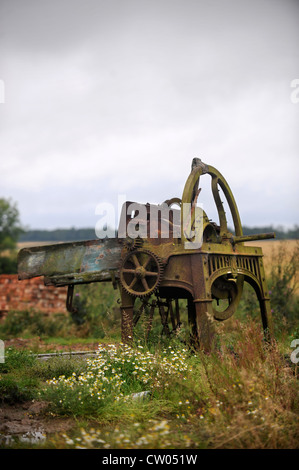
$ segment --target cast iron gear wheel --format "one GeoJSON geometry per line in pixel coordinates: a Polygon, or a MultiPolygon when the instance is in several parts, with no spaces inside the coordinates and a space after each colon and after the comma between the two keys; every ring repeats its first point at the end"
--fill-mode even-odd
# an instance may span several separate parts
{"type": "Polygon", "coordinates": [[[120,243],[129,251],[135,250],[142,247],[143,241],[140,237],[135,238],[127,237],[125,238],[120,240],[120,243]]]}
{"type": "Polygon", "coordinates": [[[137,297],[145,297],[153,293],[157,288],[163,276],[163,266],[162,262],[158,256],[148,250],[135,250],[130,252],[125,256],[120,269],[120,281],[125,290],[130,294],[137,297]]]}

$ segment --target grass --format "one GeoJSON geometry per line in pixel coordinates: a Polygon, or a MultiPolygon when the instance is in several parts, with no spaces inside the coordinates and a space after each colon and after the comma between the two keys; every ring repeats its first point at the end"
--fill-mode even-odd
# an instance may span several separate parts
{"type": "Polygon", "coordinates": [[[270,345],[264,341],[258,306],[252,289],[247,287],[237,313],[229,320],[216,325],[218,337],[217,347],[211,354],[193,353],[180,342],[178,337],[162,338],[159,333],[146,344],[140,335],[132,349],[120,344],[116,293],[105,285],[92,291],[87,287],[80,292],[80,319],[64,318],[67,325],[59,329],[60,337],[52,338],[53,325],[43,325],[42,317],[32,326],[29,314],[15,314],[1,325],[0,337],[13,337],[17,327],[17,334],[35,335],[37,325],[41,325],[44,343],[72,345],[77,341],[90,342],[96,338],[99,345],[97,357],[88,359],[59,357],[41,363],[29,350],[7,349],[4,364],[0,364],[0,403],[16,404],[28,400],[41,400],[49,403],[43,419],[50,420],[66,418],[74,420],[71,431],[48,434],[47,440],[37,445],[46,448],[157,449],[298,449],[299,435],[298,419],[299,409],[298,364],[291,361],[292,339],[299,338],[298,321],[298,296],[295,288],[297,276],[298,252],[286,259],[279,251],[268,275],[275,329],[275,341],[270,345]]]}
{"type": "Polygon", "coordinates": [[[154,448],[207,449],[226,448],[290,449],[298,447],[298,425],[299,403],[297,365],[289,360],[291,349],[280,352],[279,344],[275,342],[270,346],[264,342],[260,327],[254,320],[241,325],[236,319],[234,327],[238,331],[229,347],[226,336],[221,336],[219,350],[207,355],[200,352],[192,354],[175,341],[170,345],[153,350],[137,345],[133,348],[112,344],[100,347],[96,358],[87,360],[59,358],[41,363],[29,353],[10,350],[1,375],[0,400],[11,403],[27,399],[44,400],[49,403],[47,417],[72,417],[76,423],[71,432],[52,434],[42,446],[49,448],[154,448]]]}

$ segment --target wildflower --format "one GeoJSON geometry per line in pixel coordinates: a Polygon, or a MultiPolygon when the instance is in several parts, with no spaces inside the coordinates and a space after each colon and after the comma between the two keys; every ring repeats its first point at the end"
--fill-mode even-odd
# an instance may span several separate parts
{"type": "MultiPolygon", "coordinates": [[[[134,368],[131,377],[134,381],[139,381],[139,383],[146,384],[149,389],[162,387],[162,382],[164,387],[169,387],[172,382],[172,378],[176,376],[181,378],[182,371],[188,371],[188,366],[185,360],[186,356],[186,351],[179,356],[176,352],[170,349],[167,355],[166,350],[162,352],[161,356],[153,355],[149,351],[145,352],[143,346],[139,345],[137,350],[123,344],[119,349],[113,345],[109,345],[104,348],[99,345],[96,358],[86,360],[87,370],[83,373],[77,375],[74,371],[71,376],[67,378],[63,375],[48,381],[47,383],[52,386],[59,386],[74,390],[78,389],[78,399],[79,403],[83,403],[82,398],[82,394],[87,394],[92,399],[104,400],[109,394],[116,402],[121,399],[126,400],[122,388],[126,381],[126,376],[121,368],[129,364],[134,368]]],[[[189,404],[189,400],[186,400],[186,404],[189,404]]]]}
{"type": "Polygon", "coordinates": [[[66,444],[69,445],[73,445],[74,443],[74,441],[72,439],[66,438],[66,444]]]}

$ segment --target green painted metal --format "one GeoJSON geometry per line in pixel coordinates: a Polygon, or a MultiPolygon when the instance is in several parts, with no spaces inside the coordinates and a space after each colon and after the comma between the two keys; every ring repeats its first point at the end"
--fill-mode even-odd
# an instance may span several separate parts
{"type": "Polygon", "coordinates": [[[27,248],[20,250],[18,254],[18,272],[20,280],[33,277],[44,276],[48,277],[48,284],[52,278],[53,284],[66,285],[73,283],[79,283],[101,281],[110,281],[112,278],[110,273],[118,269],[120,261],[121,247],[116,239],[98,240],[83,242],[75,242],[50,245],[27,248]]]}

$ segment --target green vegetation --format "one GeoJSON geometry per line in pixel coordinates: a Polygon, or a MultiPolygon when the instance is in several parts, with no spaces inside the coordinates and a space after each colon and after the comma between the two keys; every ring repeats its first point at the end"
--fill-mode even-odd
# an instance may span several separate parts
{"type": "Polygon", "coordinates": [[[9,199],[0,198],[0,274],[5,273],[15,273],[17,268],[16,259],[16,248],[18,239],[23,230],[20,224],[19,216],[19,212],[15,203],[14,203],[9,199]]]}
{"type": "Polygon", "coordinates": [[[87,359],[61,356],[41,362],[30,350],[8,348],[5,352],[5,363],[0,364],[0,403],[15,404],[30,400],[49,403],[42,416],[45,420],[72,419],[72,428],[66,432],[53,432],[39,444],[10,444],[16,446],[55,448],[102,448],[107,449],[140,448],[209,449],[222,448],[291,449],[298,448],[298,424],[299,406],[298,365],[291,361],[292,339],[299,339],[298,320],[298,294],[296,288],[298,272],[298,247],[287,260],[282,247],[274,256],[269,280],[276,340],[270,345],[264,341],[257,302],[250,286],[246,289],[237,313],[228,321],[216,324],[218,339],[216,348],[212,353],[192,352],[185,343],[186,331],[168,338],[161,335],[161,325],[157,319],[148,342],[144,340],[142,321],[137,330],[134,345],[130,348],[120,343],[120,320],[118,310],[118,292],[109,284],[89,285],[78,287],[75,303],[78,310],[76,315],[44,316],[31,312],[12,312],[0,326],[0,337],[5,340],[15,336],[28,338],[37,335],[47,344],[69,344],[97,339],[99,345],[96,357],[87,359]]]}
{"type": "Polygon", "coordinates": [[[4,321],[0,322],[0,338],[5,339],[9,339],[15,337],[21,337],[25,338],[38,337],[45,341],[56,342],[66,344],[67,341],[71,342],[76,340],[81,342],[84,339],[96,338],[96,342],[102,339],[119,339],[120,325],[120,319],[118,299],[119,295],[118,291],[114,290],[111,283],[95,284],[83,285],[77,287],[75,292],[73,305],[77,308],[77,313],[54,313],[50,315],[32,310],[16,311],[9,311],[4,321]]]}
{"type": "Polygon", "coordinates": [[[32,399],[34,396],[34,390],[38,383],[31,377],[24,373],[24,370],[30,369],[33,365],[35,361],[34,357],[26,351],[9,349],[5,353],[5,362],[0,364],[0,372],[1,376],[0,385],[0,402],[12,404],[26,401],[32,399]]]}
{"type": "MultiPolygon", "coordinates": [[[[44,241],[60,242],[77,241],[92,240],[97,239],[94,228],[73,228],[75,227],[67,229],[45,230],[40,229],[36,230],[32,229],[22,233],[19,238],[19,242],[46,242],[44,241]]],[[[299,226],[295,225],[292,229],[285,229],[281,226],[275,227],[271,226],[259,227],[252,227],[244,226],[243,229],[244,235],[272,232],[274,231],[276,235],[276,239],[299,239],[299,226]]]]}
{"type": "MultiPolygon", "coordinates": [[[[270,347],[264,343],[260,328],[253,320],[243,324],[236,321],[232,326],[235,334],[230,337],[230,348],[224,333],[220,339],[220,349],[209,355],[200,352],[193,354],[174,338],[170,344],[163,344],[153,349],[137,343],[133,348],[120,344],[109,344],[100,346],[96,357],[86,360],[58,358],[42,363],[27,353],[18,362],[14,370],[9,367],[1,373],[0,400],[9,404],[31,399],[47,401],[49,405],[44,412],[46,420],[67,417],[74,419],[71,431],[49,435],[47,440],[38,446],[49,448],[170,448],[296,448],[298,444],[298,433],[297,422],[299,409],[298,388],[295,365],[286,359],[279,349],[279,344],[275,343],[270,347]]],[[[12,356],[16,353],[10,350],[12,356]]]]}
{"type": "Polygon", "coordinates": [[[243,226],[243,229],[244,235],[249,235],[263,233],[275,232],[276,239],[281,240],[290,240],[299,239],[299,227],[296,223],[293,228],[289,229],[285,229],[284,227],[280,226],[275,227],[271,225],[270,226],[258,227],[253,227],[243,226]]]}

